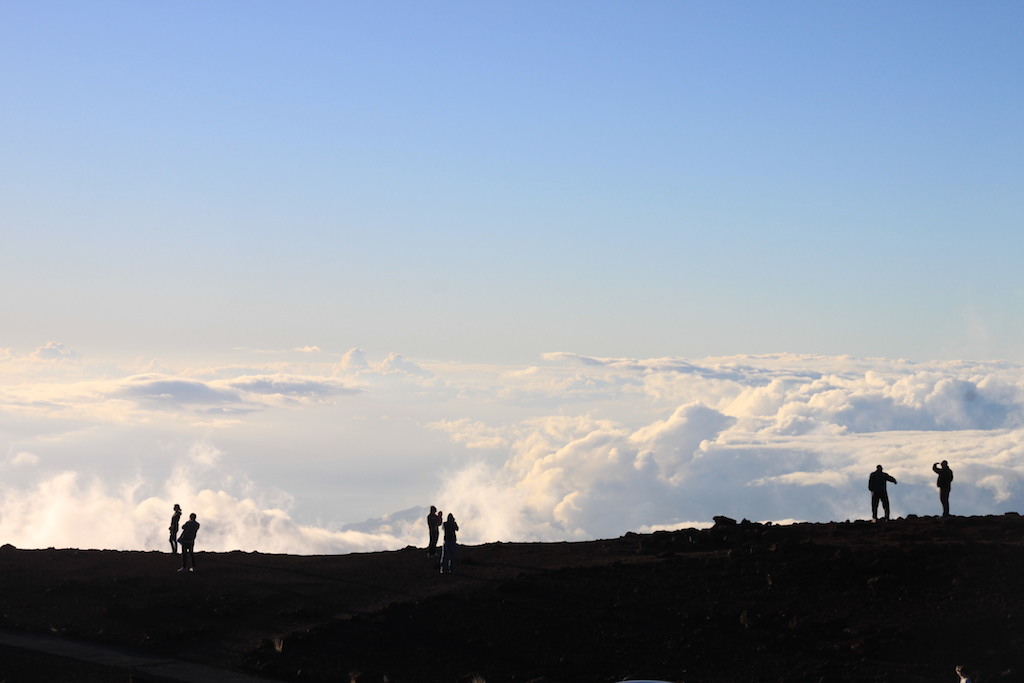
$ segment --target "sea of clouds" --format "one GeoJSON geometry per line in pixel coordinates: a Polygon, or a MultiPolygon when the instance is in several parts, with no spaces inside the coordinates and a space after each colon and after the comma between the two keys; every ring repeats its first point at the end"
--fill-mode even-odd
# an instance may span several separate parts
{"type": "Polygon", "coordinates": [[[1008,362],[934,361],[788,355],[639,359],[599,358],[569,353],[548,353],[532,365],[515,367],[408,359],[393,353],[374,360],[358,348],[334,354],[313,346],[284,352],[237,349],[229,360],[93,362],[55,342],[31,351],[0,350],[0,542],[24,548],[61,547],[165,550],[171,506],[178,502],[201,521],[199,549],[311,554],[374,551],[426,544],[423,516],[431,503],[457,516],[461,542],[588,540],[641,531],[708,525],[714,515],[782,522],[868,518],[867,476],[879,463],[900,482],[890,488],[894,516],[940,512],[931,464],[947,459],[954,471],[953,514],[997,514],[1024,508],[1024,365],[1008,362]]]}

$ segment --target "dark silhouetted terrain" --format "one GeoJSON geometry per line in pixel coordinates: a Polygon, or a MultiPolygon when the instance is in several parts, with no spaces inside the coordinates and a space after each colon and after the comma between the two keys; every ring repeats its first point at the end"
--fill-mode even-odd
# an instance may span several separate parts
{"type": "MultiPolygon", "coordinates": [[[[438,575],[422,549],[349,555],[301,557],[252,553],[199,553],[196,574],[176,574],[177,557],[155,552],[0,549],[0,627],[7,631],[107,644],[280,680],[415,683],[470,681],[609,682],[639,677],[691,683],[754,681],[958,681],[953,666],[963,663],[975,673],[975,683],[1024,681],[1024,518],[1011,514],[997,517],[911,518],[876,524],[864,522],[776,526],[745,523],[581,543],[500,543],[463,547],[455,575],[438,575]]],[[[0,681],[140,681],[143,675],[0,647],[0,681]]]]}

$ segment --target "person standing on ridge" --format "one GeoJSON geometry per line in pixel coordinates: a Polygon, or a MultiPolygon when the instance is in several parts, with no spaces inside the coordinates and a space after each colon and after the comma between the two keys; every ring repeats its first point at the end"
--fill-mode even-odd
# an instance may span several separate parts
{"type": "Polygon", "coordinates": [[[456,550],[458,525],[455,520],[453,514],[449,513],[447,520],[443,523],[444,537],[444,542],[442,550],[440,573],[453,573],[456,550]]]}
{"type": "Polygon", "coordinates": [[[172,550],[172,554],[177,554],[178,550],[178,546],[177,539],[179,527],[179,522],[182,512],[179,504],[174,504],[173,513],[170,522],[169,530],[170,534],[169,539],[172,550]]]}
{"type": "Polygon", "coordinates": [[[949,497],[954,474],[948,465],[948,461],[944,460],[940,463],[934,463],[932,469],[938,476],[936,485],[939,490],[939,496],[943,511],[942,516],[946,517],[950,516],[949,507],[949,497]]]}
{"type": "Polygon", "coordinates": [[[439,537],[439,530],[442,524],[442,512],[437,510],[435,506],[431,506],[430,511],[427,516],[427,521],[429,536],[428,557],[436,557],[437,551],[437,544],[439,537]]]}
{"type": "Polygon", "coordinates": [[[872,517],[873,521],[877,521],[878,517],[877,513],[879,501],[883,507],[885,520],[890,520],[890,505],[887,493],[887,481],[897,485],[896,479],[883,471],[882,465],[877,465],[876,471],[871,473],[869,477],[868,488],[872,495],[871,500],[872,517]]]}
{"type": "Polygon", "coordinates": [[[178,539],[181,544],[182,556],[182,565],[178,572],[188,571],[194,572],[195,563],[194,560],[194,544],[200,525],[196,520],[196,514],[191,512],[189,521],[185,522],[182,526],[182,532],[180,538],[178,539]]]}

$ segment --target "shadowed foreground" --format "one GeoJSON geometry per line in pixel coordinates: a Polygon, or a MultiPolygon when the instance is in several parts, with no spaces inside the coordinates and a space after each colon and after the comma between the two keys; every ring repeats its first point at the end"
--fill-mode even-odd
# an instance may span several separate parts
{"type": "MultiPolygon", "coordinates": [[[[643,678],[700,683],[743,681],[956,681],[954,665],[966,664],[977,683],[1024,681],[1024,518],[1011,514],[998,517],[911,518],[876,524],[865,522],[776,526],[745,523],[581,543],[503,544],[463,547],[455,575],[438,575],[422,549],[349,555],[304,557],[247,553],[198,553],[196,574],[177,574],[176,557],[153,552],[0,549],[0,627],[7,631],[102,644],[271,679],[306,681],[453,683],[477,676],[487,681],[606,682],[643,678]]],[[[86,665],[63,658],[0,647],[0,681],[80,680],[101,682],[150,680],[144,672],[86,665]]]]}

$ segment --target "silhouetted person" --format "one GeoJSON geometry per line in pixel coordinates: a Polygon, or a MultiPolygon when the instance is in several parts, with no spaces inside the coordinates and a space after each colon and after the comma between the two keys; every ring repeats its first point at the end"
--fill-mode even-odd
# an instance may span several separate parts
{"type": "Polygon", "coordinates": [[[940,463],[934,463],[932,469],[938,475],[936,484],[939,490],[939,496],[943,511],[943,517],[949,517],[949,498],[951,486],[953,479],[953,472],[948,466],[948,462],[944,460],[940,463]]]}
{"type": "Polygon", "coordinates": [[[887,481],[897,485],[896,479],[883,471],[882,465],[878,465],[875,472],[872,472],[869,477],[868,488],[872,495],[871,497],[872,519],[877,521],[878,517],[877,512],[879,502],[881,502],[883,507],[885,520],[890,520],[890,505],[887,493],[887,481]]]}
{"type": "Polygon", "coordinates": [[[427,516],[427,522],[429,534],[428,557],[435,557],[437,553],[437,544],[439,537],[439,530],[442,524],[442,512],[437,510],[435,506],[431,506],[430,511],[427,516]]]}
{"type": "Polygon", "coordinates": [[[169,530],[170,534],[169,539],[172,550],[172,554],[177,554],[178,548],[178,544],[177,539],[179,527],[179,522],[182,512],[179,504],[174,504],[173,513],[170,522],[169,530]]]}
{"type": "Polygon", "coordinates": [[[182,526],[182,532],[178,540],[181,544],[182,556],[182,567],[177,571],[194,571],[195,564],[194,559],[194,546],[197,533],[201,525],[196,521],[196,514],[191,512],[189,521],[185,522],[182,526]]]}
{"type": "Polygon", "coordinates": [[[453,514],[449,513],[447,520],[443,523],[444,537],[440,568],[440,573],[453,573],[456,550],[458,525],[455,520],[453,514]]]}

